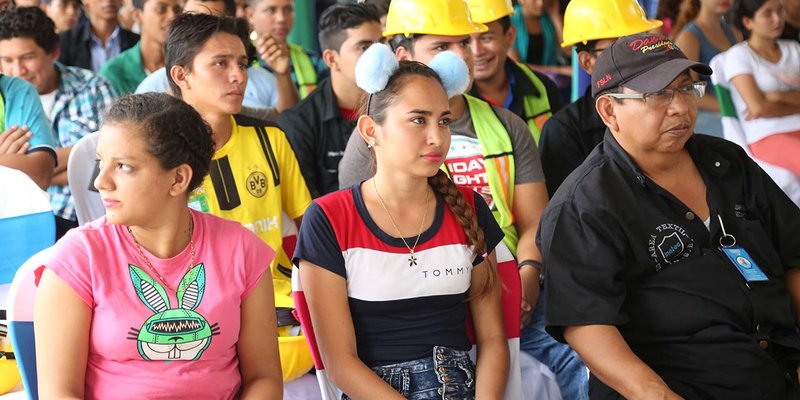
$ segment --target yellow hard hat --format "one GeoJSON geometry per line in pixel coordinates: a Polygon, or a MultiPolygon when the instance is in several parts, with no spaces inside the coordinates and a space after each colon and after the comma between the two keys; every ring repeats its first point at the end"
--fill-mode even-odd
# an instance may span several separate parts
{"type": "Polygon", "coordinates": [[[383,36],[390,36],[401,34],[408,36],[412,34],[425,34],[451,36],[459,36],[485,32],[489,29],[484,24],[473,22],[470,18],[467,5],[465,0],[391,0],[386,20],[386,26],[383,36]]]}
{"type": "Polygon", "coordinates": [[[283,379],[284,382],[288,382],[298,378],[309,372],[313,366],[313,358],[305,336],[301,333],[295,336],[291,336],[291,327],[279,327],[279,333],[278,342],[283,379]]]}
{"type": "Polygon", "coordinates": [[[496,21],[506,16],[514,14],[514,9],[510,0],[467,0],[471,19],[475,22],[486,24],[496,21]]]}
{"type": "MultiPolygon", "coordinates": [[[[0,395],[10,392],[13,388],[17,386],[21,380],[20,373],[15,359],[10,360],[5,356],[0,357],[0,358],[0,395]]],[[[10,340],[9,345],[5,350],[0,347],[0,351],[8,352],[11,355],[10,340]]],[[[4,342],[1,339],[0,342],[4,342]]],[[[5,348],[5,345],[1,346],[5,348]]]]}
{"type": "Polygon", "coordinates": [[[644,11],[636,0],[571,0],[567,6],[564,17],[563,42],[560,46],[567,47],[579,43],[586,43],[593,40],[608,39],[614,39],[624,36],[648,31],[662,26],[662,21],[648,19],[644,11]]]}

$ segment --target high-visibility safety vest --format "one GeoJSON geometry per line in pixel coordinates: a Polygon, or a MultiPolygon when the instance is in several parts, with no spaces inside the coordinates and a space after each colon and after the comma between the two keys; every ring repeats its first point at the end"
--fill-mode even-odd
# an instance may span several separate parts
{"type": "Polygon", "coordinates": [[[552,116],[551,108],[547,94],[547,89],[541,81],[528,67],[523,64],[517,63],[517,65],[524,73],[537,90],[540,96],[526,95],[523,98],[524,112],[525,120],[533,136],[534,140],[538,145],[544,123],[552,116]]]}
{"type": "Polygon", "coordinates": [[[519,236],[514,224],[514,217],[511,209],[513,202],[515,178],[515,164],[512,144],[510,134],[489,103],[466,94],[465,97],[477,138],[481,143],[488,183],[493,197],[495,208],[492,213],[505,235],[503,241],[516,257],[519,236]]]}
{"type": "Polygon", "coordinates": [[[1,133],[6,130],[5,129],[5,111],[4,100],[4,96],[2,92],[0,92],[0,133],[1,133]]]}
{"type": "Polygon", "coordinates": [[[292,63],[299,95],[301,100],[305,98],[314,90],[317,84],[317,74],[312,60],[302,47],[293,44],[289,44],[290,58],[292,63]]]}

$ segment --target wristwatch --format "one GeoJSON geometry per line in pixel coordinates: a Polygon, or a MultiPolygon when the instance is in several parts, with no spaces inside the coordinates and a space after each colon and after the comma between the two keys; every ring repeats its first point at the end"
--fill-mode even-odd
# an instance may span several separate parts
{"type": "Polygon", "coordinates": [[[544,269],[542,263],[538,261],[531,259],[527,259],[518,263],[518,269],[522,270],[521,269],[526,266],[530,266],[538,269],[539,273],[539,284],[541,288],[544,283],[544,269]]]}

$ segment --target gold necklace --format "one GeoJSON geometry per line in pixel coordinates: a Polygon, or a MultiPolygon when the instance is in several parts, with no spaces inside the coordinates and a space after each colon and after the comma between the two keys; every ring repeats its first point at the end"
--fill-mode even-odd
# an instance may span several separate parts
{"type": "MultiPolygon", "coordinates": [[[[144,253],[141,246],[133,233],[131,228],[127,225],[127,229],[134,241],[139,255],[143,260],[148,268],[155,274],[164,286],[172,292],[176,293],[176,290],[169,285],[166,280],[151,263],[144,253]]],[[[189,243],[190,247],[190,261],[187,269],[190,269],[194,265],[195,251],[193,239],[193,219],[190,215],[190,239],[189,243]]]]}
{"type": "Polygon", "coordinates": [[[414,251],[419,241],[425,221],[427,217],[428,209],[428,203],[430,191],[426,191],[425,206],[424,214],[413,246],[409,246],[399,229],[384,202],[377,188],[376,180],[373,176],[373,187],[381,205],[390,219],[392,225],[400,238],[409,251],[410,252],[409,259],[409,267],[417,266],[417,259],[414,253],[414,251]]]}

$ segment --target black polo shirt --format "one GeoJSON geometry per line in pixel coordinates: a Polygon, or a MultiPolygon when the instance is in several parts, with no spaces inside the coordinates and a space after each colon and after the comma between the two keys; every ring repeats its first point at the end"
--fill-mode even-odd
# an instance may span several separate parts
{"type": "MultiPolygon", "coordinates": [[[[541,95],[539,91],[518,64],[509,59],[507,59],[505,66],[506,73],[509,73],[509,83],[511,87],[510,94],[510,104],[494,104],[498,107],[506,108],[524,120],[527,125],[528,119],[525,114],[524,100],[524,96],[532,95],[537,97],[541,95]]],[[[544,86],[550,107],[550,111],[554,114],[562,108],[562,104],[556,84],[547,76],[538,72],[531,70],[544,86]]],[[[486,100],[477,89],[477,85],[473,84],[469,94],[480,99],[486,100]]]]}
{"type": "Polygon", "coordinates": [[[294,151],[312,197],[316,198],[339,189],[338,178],[338,165],[343,155],[348,140],[356,125],[356,121],[350,121],[343,118],[340,113],[339,106],[333,91],[330,79],[325,79],[303,100],[280,114],[278,124],[284,131],[294,151]]]}
{"type": "MultiPolygon", "coordinates": [[[[685,144],[705,181],[710,212],[710,230],[682,203],[643,174],[609,132],[600,146],[567,178],[542,215],[538,238],[545,265],[546,326],[549,333],[562,342],[564,326],[603,324],[616,326],[634,353],[659,374],[674,391],[688,399],[785,399],[789,373],[795,381],[800,344],[791,300],[786,287],[785,275],[787,269],[800,267],[800,210],[737,145],[711,136],[696,135],[685,144]],[[769,277],[769,282],[747,282],[719,249],[720,215],[726,228],[769,277]]],[[[590,383],[590,398],[597,399],[615,398],[615,392],[594,378],[590,383]]]]}
{"type": "Polygon", "coordinates": [[[552,197],[557,189],[571,172],[581,164],[598,143],[602,142],[606,127],[595,108],[595,101],[590,92],[591,87],[589,87],[583,97],[568,105],[555,114],[544,124],[538,145],[540,150],[542,166],[544,171],[548,193],[552,197]]]}

